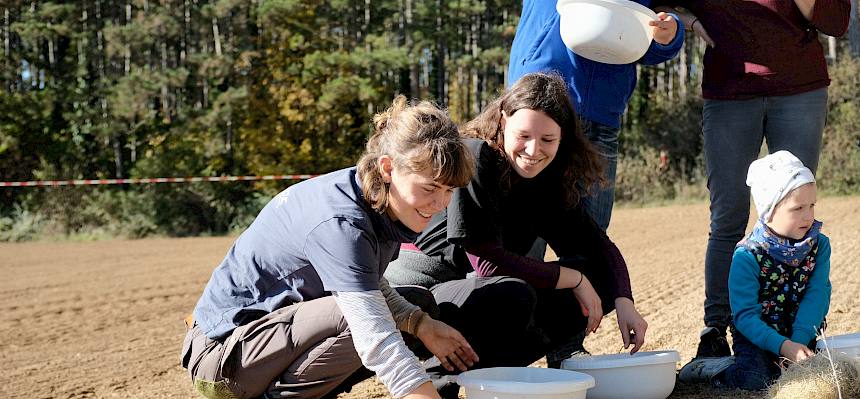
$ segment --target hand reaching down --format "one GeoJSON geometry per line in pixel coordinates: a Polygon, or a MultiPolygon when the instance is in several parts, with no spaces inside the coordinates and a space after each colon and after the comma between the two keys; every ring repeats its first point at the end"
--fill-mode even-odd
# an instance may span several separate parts
{"type": "Polygon", "coordinates": [[[629,348],[632,343],[633,346],[629,354],[635,354],[643,345],[645,341],[645,335],[647,330],[648,324],[636,309],[633,301],[628,298],[620,297],[615,300],[616,313],[619,329],[620,329],[623,343],[625,349],[629,348]]]}
{"type": "Polygon", "coordinates": [[[456,369],[460,371],[465,371],[479,360],[477,355],[463,336],[455,329],[442,322],[425,315],[419,322],[416,333],[417,337],[420,339],[427,349],[437,357],[444,368],[449,371],[453,371],[456,369]]]}

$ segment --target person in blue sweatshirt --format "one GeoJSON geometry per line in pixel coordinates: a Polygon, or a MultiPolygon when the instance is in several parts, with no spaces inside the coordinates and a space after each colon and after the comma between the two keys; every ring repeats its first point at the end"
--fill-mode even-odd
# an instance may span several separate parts
{"type": "MultiPolygon", "coordinates": [[[[636,64],[652,65],[662,63],[675,57],[682,47],[684,39],[683,25],[673,14],[659,13],[658,20],[651,22],[654,32],[654,39],[644,56],[635,63],[615,65],[593,61],[573,53],[565,46],[560,35],[560,17],[556,9],[556,0],[524,0],[520,19],[510,53],[508,76],[509,86],[528,73],[554,71],[562,75],[567,84],[570,98],[581,121],[584,132],[606,160],[605,178],[608,184],[586,200],[587,211],[604,231],[609,226],[614,198],[614,187],[618,149],[618,137],[622,116],[636,85],[636,64]]],[[[651,0],[636,0],[640,4],[649,7],[651,0]]]]}
{"type": "Polygon", "coordinates": [[[792,153],[782,150],[755,161],[749,167],[747,178],[759,217],[751,233],[738,244],[734,253],[728,280],[730,304],[734,321],[733,340],[734,357],[697,358],[682,367],[679,378],[686,382],[709,382],[718,386],[761,391],[781,375],[780,362],[782,358],[792,362],[800,362],[814,355],[815,336],[829,309],[831,286],[829,278],[831,250],[828,237],[821,233],[822,222],[815,219],[816,187],[813,173],[792,153]]]}

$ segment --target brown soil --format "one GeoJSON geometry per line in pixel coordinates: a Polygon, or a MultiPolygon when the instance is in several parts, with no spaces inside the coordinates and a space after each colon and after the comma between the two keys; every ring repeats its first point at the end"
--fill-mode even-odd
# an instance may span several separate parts
{"type": "MultiPolygon", "coordinates": [[[[0,397],[53,398],[197,398],[184,371],[178,364],[178,353],[185,330],[182,319],[193,307],[210,274],[233,241],[231,237],[210,238],[119,240],[92,242],[38,242],[18,244],[0,244],[0,313],[4,317],[0,327],[0,397]]],[[[707,203],[690,205],[616,210],[610,232],[627,258],[638,308],[649,323],[646,350],[677,349],[685,362],[693,356],[702,317],[703,285],[703,259],[708,230],[707,203]]],[[[817,208],[833,246],[832,267],[833,296],[828,318],[831,335],[860,331],[857,321],[860,316],[860,277],[856,260],[860,255],[860,197],[822,199],[817,208]]],[[[586,347],[596,354],[619,352],[622,344],[612,314],[604,320],[598,333],[586,339],[586,347]]],[[[704,387],[678,384],[672,398],[755,397],[741,392],[712,391],[704,387]]],[[[388,398],[382,385],[372,379],[355,387],[345,398],[388,398]]]]}

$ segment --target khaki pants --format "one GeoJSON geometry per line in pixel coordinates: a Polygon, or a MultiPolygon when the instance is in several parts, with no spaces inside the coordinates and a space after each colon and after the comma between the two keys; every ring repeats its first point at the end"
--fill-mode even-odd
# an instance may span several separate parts
{"type": "Polygon", "coordinates": [[[212,399],[255,398],[265,393],[269,398],[319,398],[332,391],[363,366],[354,348],[351,334],[334,297],[329,296],[281,308],[235,330],[221,342],[209,339],[196,325],[189,330],[183,343],[182,365],[187,368],[198,391],[206,397],[212,399]]]}

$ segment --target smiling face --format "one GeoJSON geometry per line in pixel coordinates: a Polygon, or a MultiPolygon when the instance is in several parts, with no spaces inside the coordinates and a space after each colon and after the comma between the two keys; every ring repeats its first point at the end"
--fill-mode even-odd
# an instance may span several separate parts
{"type": "Polygon", "coordinates": [[[390,157],[382,155],[379,159],[383,179],[389,186],[388,206],[385,213],[394,221],[399,221],[414,232],[419,233],[427,226],[432,216],[446,208],[451,198],[454,187],[441,184],[434,180],[434,174],[429,167],[419,172],[412,172],[405,168],[395,167],[390,157]]]}
{"type": "Polygon", "coordinates": [[[524,108],[516,111],[510,116],[502,112],[501,124],[504,134],[504,151],[509,162],[518,175],[524,178],[532,178],[536,176],[550,164],[555,157],[559,147],[561,138],[561,128],[554,120],[542,112],[524,108]]]}
{"type": "Polygon", "coordinates": [[[802,239],[806,234],[814,222],[814,208],[817,198],[817,192],[815,184],[806,184],[795,189],[781,200],[775,207],[767,224],[774,232],[784,237],[795,239],[802,239]]]}

